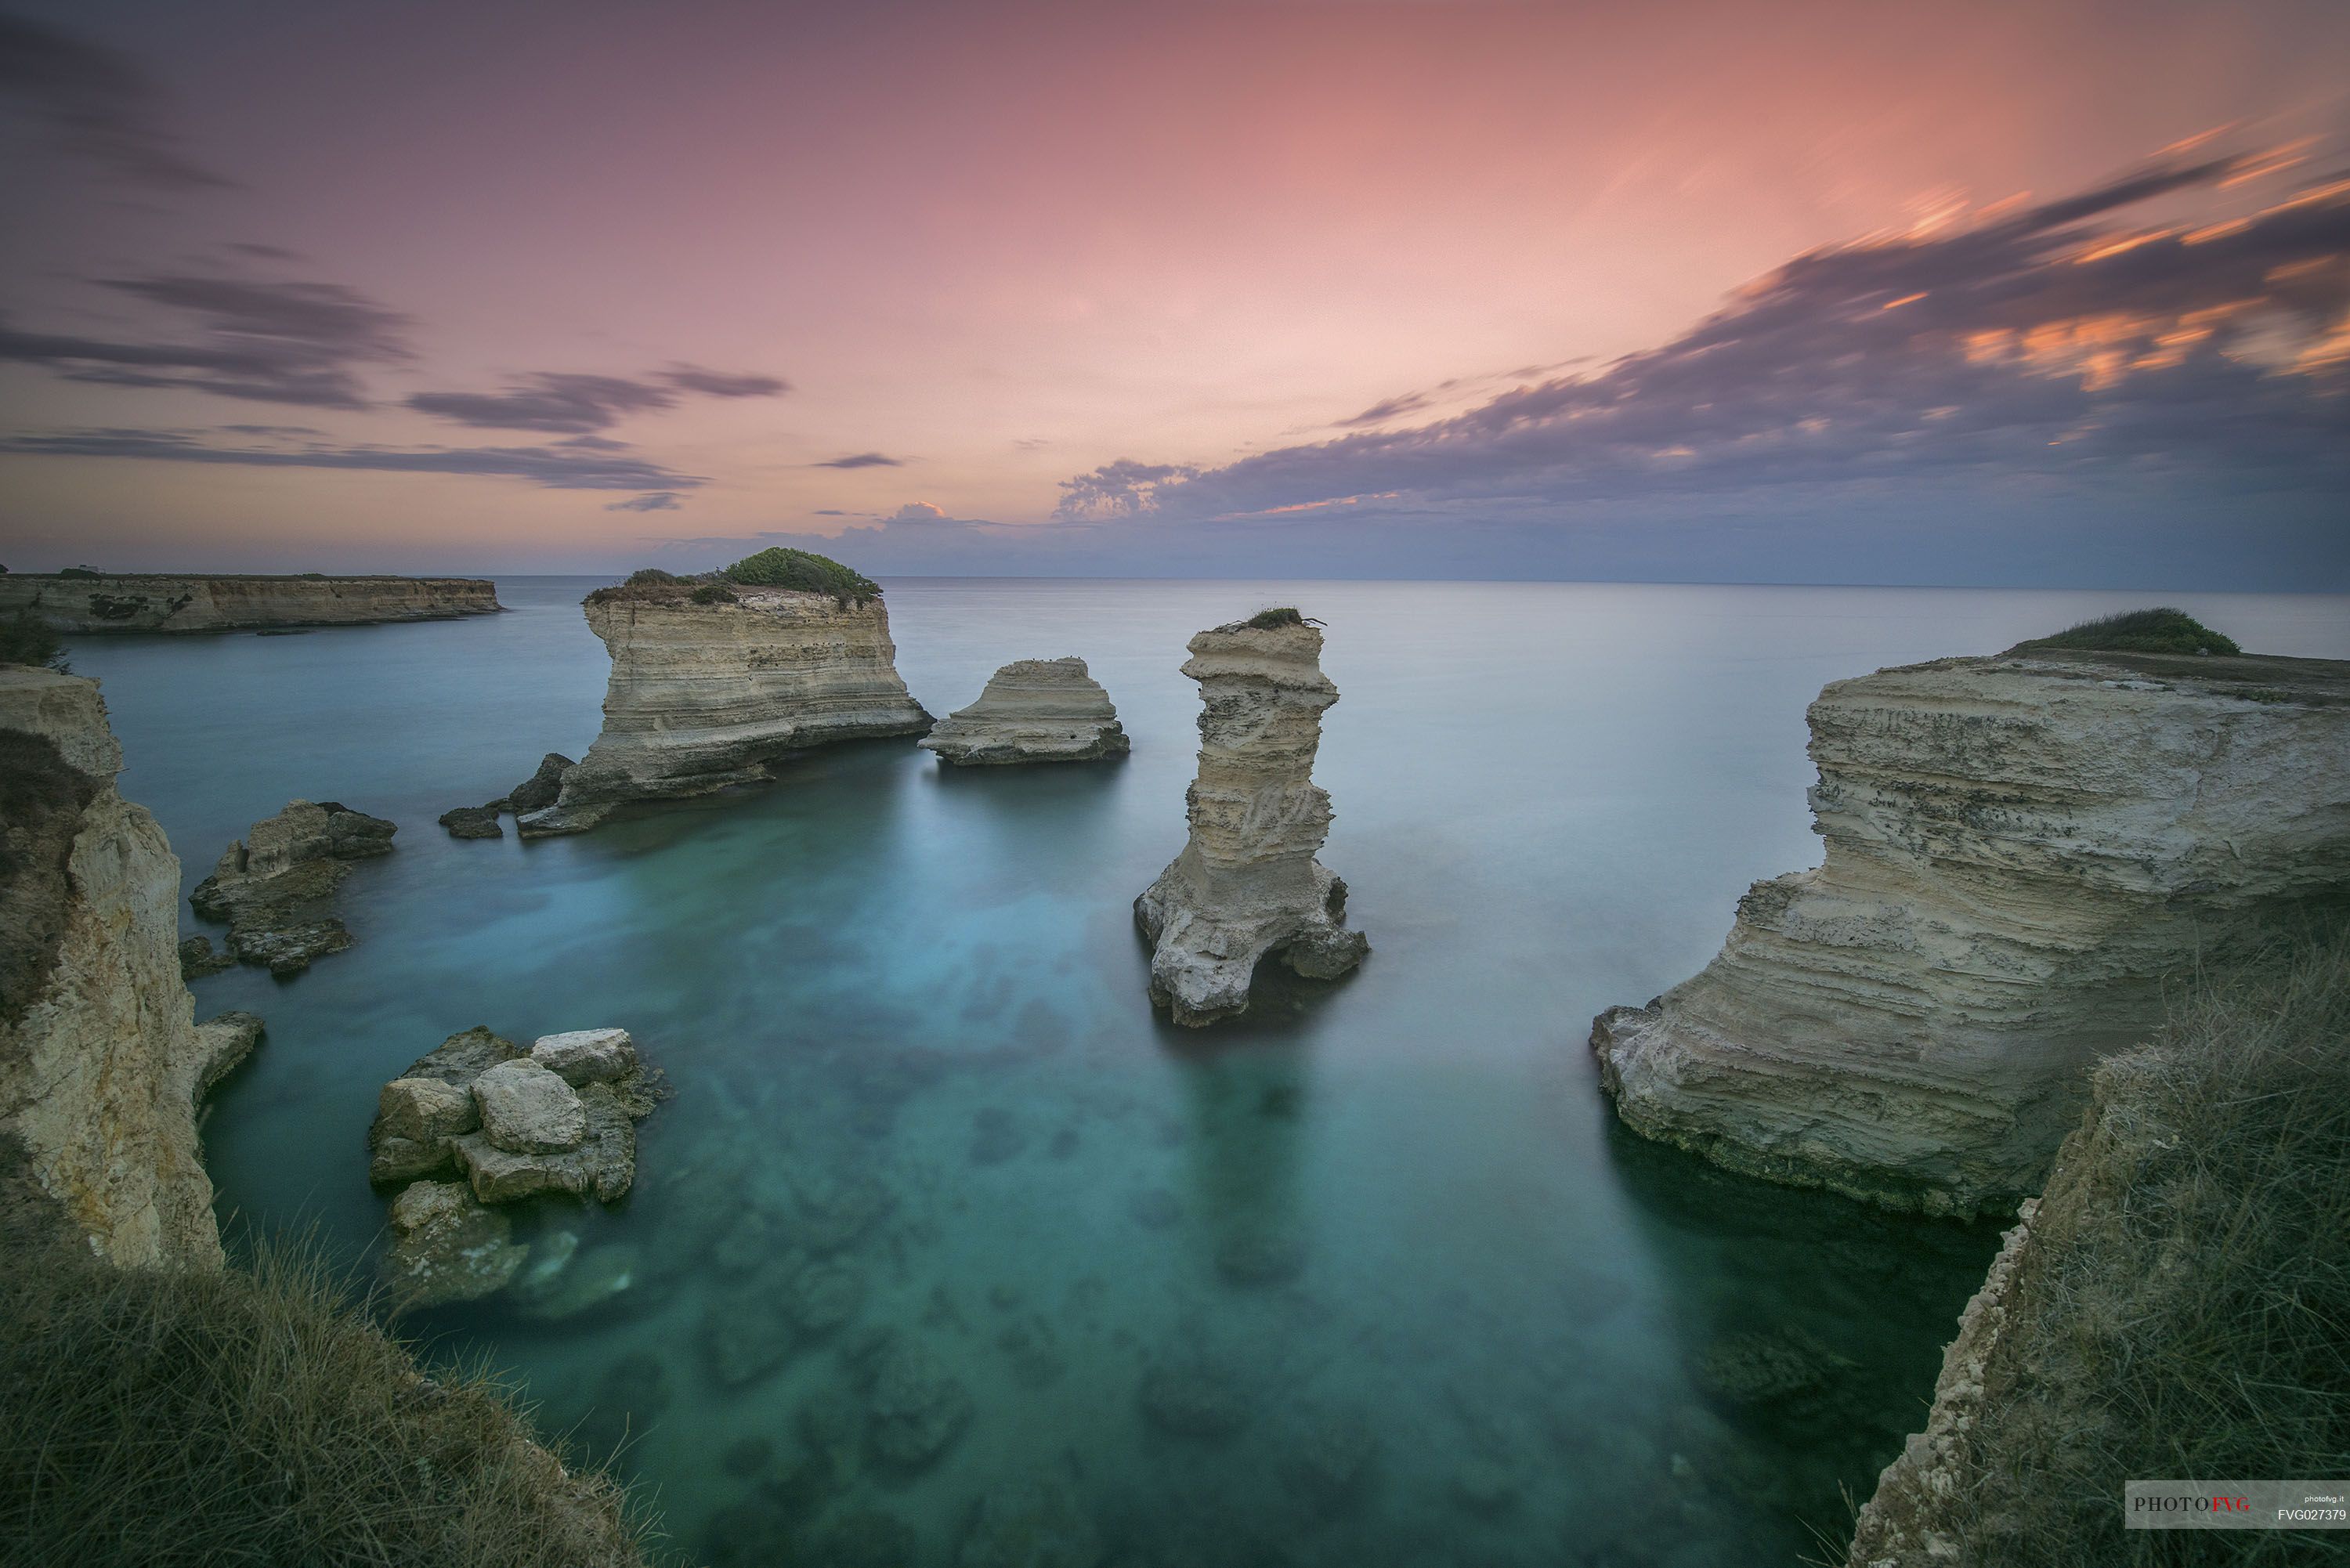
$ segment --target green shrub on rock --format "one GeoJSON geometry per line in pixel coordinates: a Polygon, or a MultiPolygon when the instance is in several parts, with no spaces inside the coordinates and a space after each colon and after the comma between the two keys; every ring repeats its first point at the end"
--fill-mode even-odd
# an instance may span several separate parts
{"type": "Polygon", "coordinates": [[[844,606],[853,602],[860,606],[881,595],[881,587],[866,576],[826,556],[793,548],[769,547],[723,568],[723,577],[745,587],[767,587],[829,595],[844,606]]]}
{"type": "Polygon", "coordinates": [[[2110,615],[2081,622],[2055,635],[2018,644],[2018,649],[2071,649],[2193,655],[2199,654],[2234,656],[2243,651],[2232,639],[2211,629],[2177,607],[2162,607],[2110,615]]]}

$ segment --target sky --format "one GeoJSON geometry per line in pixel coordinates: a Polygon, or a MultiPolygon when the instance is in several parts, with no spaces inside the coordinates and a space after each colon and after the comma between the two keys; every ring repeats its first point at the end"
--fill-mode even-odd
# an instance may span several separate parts
{"type": "Polygon", "coordinates": [[[0,563],[15,568],[563,572],[704,568],[775,543],[824,550],[873,574],[1473,577],[2350,590],[2350,7],[2337,0],[1586,5],[1396,0],[808,5],[736,0],[0,0],[0,563]]]}

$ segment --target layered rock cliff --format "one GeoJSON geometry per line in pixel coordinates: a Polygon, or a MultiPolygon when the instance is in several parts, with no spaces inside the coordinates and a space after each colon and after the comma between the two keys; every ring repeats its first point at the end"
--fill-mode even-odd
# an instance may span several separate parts
{"type": "Polygon", "coordinates": [[[328,626],[450,618],[500,611],[494,583],[485,579],[359,576],[317,576],[117,575],[85,576],[11,574],[0,576],[0,617],[28,610],[58,631],[77,636],[124,632],[213,632],[271,628],[328,626]]]}
{"type": "Polygon", "coordinates": [[[951,714],[918,742],[952,764],[983,765],[1097,759],[1126,754],[1131,747],[1106,691],[1092,678],[1083,659],[1066,657],[1054,659],[1024,659],[1003,666],[990,678],[977,701],[951,714]]]}
{"type": "Polygon", "coordinates": [[[1357,966],[1369,949],[1365,936],[1344,927],[1346,884],[1315,860],[1332,817],[1329,796],[1310,779],[1325,711],[1338,700],[1337,691],[1319,669],[1322,633],[1293,617],[1263,625],[1243,622],[1203,631],[1191,639],[1182,672],[1201,685],[1200,771],[1186,794],[1190,836],[1184,849],[1135,903],[1137,924],[1153,945],[1149,994],[1182,1025],[1202,1025],[1245,1011],[1257,962],[1273,953],[1303,976],[1331,979],[1357,966]]]}
{"type": "Polygon", "coordinates": [[[1753,885],[1721,952],[1705,971],[1643,1008],[1614,1008],[1594,1023],[1603,1085],[1634,1129],[1750,1173],[1932,1212],[2002,1208],[2038,1188],[2060,1137],[2080,1111],[2090,1062],[2141,1038],[2160,1015],[2163,986],[2278,921],[2343,901],[2350,886],[2350,664],[2330,661],[2018,649],[1999,657],[1941,660],[1831,684],[1810,709],[1814,813],[1826,846],[1822,867],[1753,885]]]}
{"type": "Polygon", "coordinates": [[[0,667],[0,1137],[10,1141],[26,1174],[101,1255],[122,1265],[220,1263],[210,1184],[198,1158],[194,1102],[254,1040],[258,1022],[237,1014],[199,1026],[179,965],[177,918],[181,867],[151,815],[116,794],[121,757],[95,681],[17,665],[0,667]]]}
{"type": "Polygon", "coordinates": [[[519,819],[525,836],[585,830],[626,801],[697,794],[771,777],[774,765],[793,753],[832,742],[924,733],[933,722],[896,672],[886,610],[879,597],[861,602],[817,593],[754,587],[704,592],[702,601],[678,587],[600,590],[585,604],[588,625],[606,644],[612,659],[602,731],[585,756],[564,774],[556,803],[519,819]]]}

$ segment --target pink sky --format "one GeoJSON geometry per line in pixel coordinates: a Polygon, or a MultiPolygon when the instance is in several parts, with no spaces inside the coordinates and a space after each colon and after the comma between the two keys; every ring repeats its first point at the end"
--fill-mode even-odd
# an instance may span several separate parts
{"type": "Polygon", "coordinates": [[[1431,420],[1531,379],[1668,342],[1795,254],[2031,192],[2043,200],[2094,185],[2187,136],[2238,123],[2253,140],[2344,129],[2350,5],[1814,5],[1634,7],[1378,3],[777,7],[760,5],[328,6],[257,4],[17,6],[15,16],[134,61],[164,91],[129,108],[224,186],[128,178],[64,140],[34,93],[0,119],[0,158],[27,175],[23,223],[0,238],[0,317],[13,329],[105,339],[184,338],[195,323],[106,280],[177,275],[335,285],[398,317],[402,357],[354,361],[364,407],[294,406],[60,376],[57,361],[0,364],[0,432],[138,431],[266,450],[543,446],[559,435],[467,426],[404,406],[414,394],[494,394],[544,372],[642,379],[680,364],[788,381],[782,396],[680,396],[589,432],[693,483],[667,510],[611,511],[632,492],[549,487],[525,477],[0,454],[9,566],[556,570],[671,558],[662,541],[839,530],[904,508],[1049,528],[1063,481],[1122,458],[1208,467],[1340,434],[1338,421],[1408,391],[1431,420]],[[818,466],[870,452],[893,464],[818,466]]]}

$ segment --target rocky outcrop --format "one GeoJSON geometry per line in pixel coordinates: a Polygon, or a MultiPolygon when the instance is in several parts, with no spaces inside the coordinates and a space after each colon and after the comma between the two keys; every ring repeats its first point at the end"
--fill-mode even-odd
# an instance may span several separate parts
{"type": "Polygon", "coordinates": [[[2058,1141],[2080,1111],[2090,1062],[2141,1037],[2160,1016],[2162,987],[2276,923],[2343,900],[2350,885],[2350,665],[2334,661],[2021,650],[1992,658],[1947,659],[1830,684],[1810,709],[1815,825],[1826,842],[1823,866],[1752,886],[1722,951],[1705,971],[1648,1005],[1603,1012],[1591,1033],[1604,1086],[1630,1127],[1742,1171],[1932,1213],[1994,1210],[2038,1189],[2058,1141]]]}
{"type": "Polygon", "coordinates": [[[978,765],[1093,760],[1126,754],[1131,748],[1107,694],[1077,657],[1020,660],[1002,667],[991,677],[978,700],[942,721],[917,743],[951,764],[978,765]]]}
{"type": "Polygon", "coordinates": [[[117,794],[113,779],[123,764],[95,682],[21,666],[0,666],[0,1139],[20,1149],[29,1177],[99,1254],[119,1264],[218,1266],[222,1257],[196,1137],[195,1101],[253,1047],[260,1020],[236,1013],[199,1026],[181,971],[176,917],[181,867],[151,814],[117,794]]]}
{"type": "Polygon", "coordinates": [[[500,611],[494,583],[486,579],[302,576],[295,576],[141,575],[69,576],[7,574],[0,576],[0,618],[28,610],[59,632],[78,636],[126,632],[214,632],[287,627],[314,627],[452,618],[500,611]]]}
{"type": "Polygon", "coordinates": [[[702,794],[769,778],[775,764],[795,753],[833,742],[922,733],[932,722],[897,674],[886,609],[878,597],[863,602],[785,589],[745,587],[699,603],[681,587],[601,589],[586,602],[587,619],[613,658],[601,732],[584,758],[564,774],[557,802],[518,819],[524,836],[586,830],[623,802],[702,794]]]}
{"type": "Polygon", "coordinates": [[[462,839],[499,838],[504,836],[499,822],[500,813],[511,813],[519,817],[553,805],[560,796],[563,779],[577,763],[560,753],[546,753],[534,774],[505,795],[478,807],[457,807],[442,814],[437,820],[453,837],[462,839]]]}
{"type": "MultiPolygon", "coordinates": [[[[387,1275],[404,1305],[423,1305],[484,1295],[511,1282],[528,1249],[514,1242],[509,1220],[490,1207],[551,1191],[613,1202],[629,1191],[635,1173],[635,1121],[650,1114],[665,1092],[657,1071],[643,1066],[626,1030],[597,1029],[543,1036],[527,1051],[478,1025],[452,1035],[384,1087],[369,1136],[371,1180],[380,1187],[405,1187],[394,1201],[387,1275]]],[[[567,1260],[554,1260],[543,1281],[546,1287],[567,1260]]]]}
{"type": "Polygon", "coordinates": [[[1318,665],[1323,636],[1314,626],[1295,619],[1263,626],[1243,622],[1205,631],[1191,639],[1182,672],[1201,684],[1199,774],[1186,794],[1191,836],[1184,849],[1135,903],[1137,924],[1153,945],[1149,994],[1181,1024],[1200,1026],[1245,1011],[1257,962],[1273,953],[1303,976],[1331,979],[1356,967],[1369,950],[1365,936],[1344,927],[1346,885],[1315,860],[1332,816],[1328,795],[1310,780],[1324,712],[1339,696],[1318,665]]]}
{"type": "Polygon", "coordinates": [[[245,840],[232,842],[211,875],[190,896],[198,915],[229,924],[228,956],[283,976],[299,972],[318,957],[347,950],[355,940],[333,909],[332,898],[358,859],[390,853],[396,825],[332,802],[316,803],[296,799],[273,818],[255,824],[245,840]]]}

